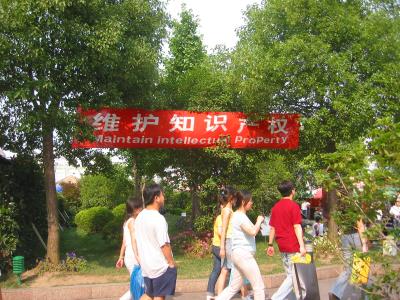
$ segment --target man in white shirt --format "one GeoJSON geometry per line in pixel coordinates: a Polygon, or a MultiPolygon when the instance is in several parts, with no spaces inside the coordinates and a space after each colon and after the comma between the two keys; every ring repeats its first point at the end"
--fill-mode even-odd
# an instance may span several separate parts
{"type": "Polygon", "coordinates": [[[135,223],[135,230],[139,257],[145,284],[145,291],[148,296],[157,300],[164,300],[166,296],[174,295],[177,275],[177,273],[168,235],[168,226],[166,220],[158,211],[164,206],[164,194],[159,184],[152,184],[145,189],[144,196],[145,209],[137,216],[135,223]]]}
{"type": "Polygon", "coordinates": [[[400,191],[397,195],[397,199],[396,200],[395,205],[392,206],[389,212],[394,218],[394,226],[399,226],[400,228],[400,191]]]}
{"type": "Polygon", "coordinates": [[[310,202],[306,201],[302,202],[301,205],[302,215],[303,215],[305,219],[308,219],[309,218],[309,214],[310,206],[311,206],[310,202]]]}

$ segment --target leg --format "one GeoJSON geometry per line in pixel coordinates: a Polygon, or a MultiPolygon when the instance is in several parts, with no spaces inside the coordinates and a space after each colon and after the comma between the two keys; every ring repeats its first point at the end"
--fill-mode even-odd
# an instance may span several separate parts
{"type": "Polygon", "coordinates": [[[216,246],[212,246],[213,260],[214,262],[212,271],[209,278],[207,290],[207,295],[210,296],[214,296],[215,294],[215,287],[219,276],[221,272],[221,259],[219,255],[220,248],[216,246]]]}
{"type": "Polygon", "coordinates": [[[283,282],[277,291],[272,295],[271,299],[274,300],[280,300],[289,299],[293,298],[296,299],[293,289],[293,278],[292,280],[293,265],[291,261],[291,258],[293,254],[285,253],[281,253],[282,259],[282,261],[284,265],[286,276],[285,280],[283,282]]]}
{"type": "Polygon", "coordinates": [[[230,271],[225,267],[222,267],[221,272],[220,270],[220,275],[218,279],[216,288],[217,294],[218,295],[220,295],[225,287],[226,283],[226,281],[228,277],[230,271]]]}
{"type": "MultiPolygon", "coordinates": [[[[134,266],[134,265],[133,261],[129,260],[130,259],[125,259],[124,262],[126,267],[128,271],[130,276],[131,276],[134,266]]],[[[124,295],[120,297],[120,300],[131,300],[133,299],[129,289],[124,295]]]]}
{"type": "Polygon", "coordinates": [[[242,276],[237,268],[234,268],[233,271],[232,279],[231,283],[227,286],[217,298],[217,300],[231,300],[240,289],[243,283],[242,276]]]}
{"type": "Polygon", "coordinates": [[[351,275],[352,269],[352,263],[353,259],[352,256],[353,254],[352,249],[361,249],[361,241],[359,237],[358,233],[352,234],[343,235],[341,239],[342,241],[342,251],[344,262],[344,271],[340,275],[331,288],[330,293],[339,298],[339,299],[343,297],[344,292],[346,288],[349,284],[349,280],[351,275]]]}
{"type": "Polygon", "coordinates": [[[242,276],[248,278],[252,286],[254,293],[254,300],[265,300],[265,288],[261,273],[258,266],[256,261],[253,255],[248,251],[240,249],[235,249],[232,256],[234,263],[236,267],[240,272],[242,276]]]}

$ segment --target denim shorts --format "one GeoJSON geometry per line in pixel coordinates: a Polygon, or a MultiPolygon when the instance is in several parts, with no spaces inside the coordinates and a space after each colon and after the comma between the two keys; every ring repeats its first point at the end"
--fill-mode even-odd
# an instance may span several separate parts
{"type": "Polygon", "coordinates": [[[151,297],[162,297],[176,294],[175,293],[176,282],[177,276],[177,272],[176,268],[172,268],[168,267],[165,273],[160,276],[156,278],[152,278],[144,277],[145,291],[146,294],[151,297]]]}

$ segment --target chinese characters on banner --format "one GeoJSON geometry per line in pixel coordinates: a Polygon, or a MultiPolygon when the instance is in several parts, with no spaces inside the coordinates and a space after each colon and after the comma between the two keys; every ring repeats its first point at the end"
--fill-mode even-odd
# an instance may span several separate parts
{"type": "Polygon", "coordinates": [[[158,110],[153,111],[140,109],[117,109],[105,108],[100,110],[80,110],[81,117],[90,123],[94,129],[95,141],[73,142],[73,147],[78,148],[199,148],[212,147],[222,143],[232,148],[259,148],[282,149],[294,149],[298,147],[299,141],[299,122],[300,116],[296,114],[270,114],[263,120],[255,122],[247,118],[245,114],[238,112],[201,112],[158,110]]]}

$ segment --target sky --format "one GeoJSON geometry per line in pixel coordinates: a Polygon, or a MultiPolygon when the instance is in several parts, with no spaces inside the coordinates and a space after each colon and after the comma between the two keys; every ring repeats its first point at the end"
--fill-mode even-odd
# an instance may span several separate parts
{"type": "Polygon", "coordinates": [[[199,34],[202,35],[204,44],[209,50],[213,49],[216,45],[221,44],[229,48],[233,48],[235,46],[238,39],[236,35],[236,29],[244,24],[244,12],[247,6],[253,4],[259,4],[262,0],[168,0],[167,9],[173,18],[177,18],[181,10],[182,3],[185,3],[187,8],[191,9],[194,15],[198,17],[200,23],[199,30],[199,34]]]}

